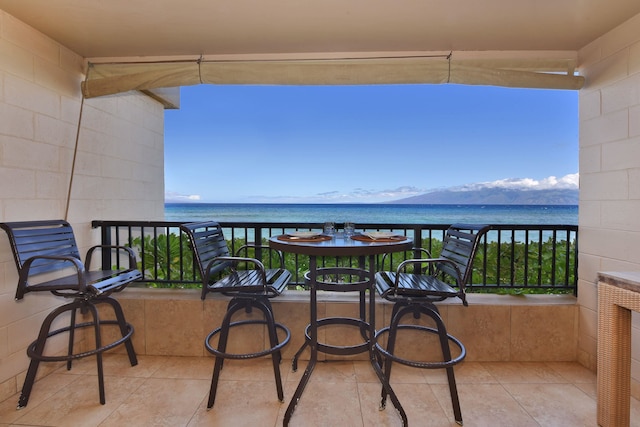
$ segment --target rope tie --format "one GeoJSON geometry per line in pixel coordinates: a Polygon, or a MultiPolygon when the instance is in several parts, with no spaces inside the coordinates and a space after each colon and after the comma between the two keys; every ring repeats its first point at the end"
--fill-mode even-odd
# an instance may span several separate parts
{"type": "Polygon", "coordinates": [[[201,71],[201,66],[203,59],[203,55],[201,54],[197,61],[198,67],[199,80],[200,84],[203,84],[202,76],[201,71]]]}

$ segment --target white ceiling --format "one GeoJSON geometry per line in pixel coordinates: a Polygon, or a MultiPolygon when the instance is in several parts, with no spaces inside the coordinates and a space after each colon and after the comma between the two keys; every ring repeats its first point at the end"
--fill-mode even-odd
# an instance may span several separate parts
{"type": "Polygon", "coordinates": [[[225,0],[0,0],[0,8],[86,58],[197,55],[260,54],[289,54],[352,52],[388,52],[568,50],[575,51],[640,12],[640,0],[225,0]]]}

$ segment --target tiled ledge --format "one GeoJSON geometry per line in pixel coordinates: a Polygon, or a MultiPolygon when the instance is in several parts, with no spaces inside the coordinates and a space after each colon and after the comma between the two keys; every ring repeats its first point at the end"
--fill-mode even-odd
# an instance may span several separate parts
{"type": "MultiPolygon", "coordinates": [[[[450,333],[466,344],[468,361],[577,361],[578,306],[576,298],[570,295],[535,295],[519,296],[470,294],[468,308],[453,300],[437,304],[450,333]]],[[[135,327],[134,342],[137,353],[151,355],[194,356],[209,356],[203,344],[206,335],[220,324],[229,298],[211,294],[202,302],[199,290],[181,290],[129,288],[117,296],[122,304],[128,319],[135,327]]],[[[285,358],[291,358],[303,341],[303,332],[309,320],[309,301],[307,292],[289,291],[272,301],[276,319],[291,330],[291,342],[285,348],[285,358]]],[[[357,317],[357,295],[352,294],[323,292],[319,296],[319,317],[338,316],[357,317]]],[[[243,327],[233,331],[229,351],[257,351],[256,343],[264,343],[264,331],[243,327]]],[[[342,344],[358,342],[359,333],[347,327],[331,326],[319,330],[319,339],[323,342],[342,344]]],[[[407,336],[406,348],[423,359],[437,346],[433,337],[424,335],[418,338],[407,336]]],[[[378,328],[387,324],[392,305],[378,298],[376,310],[376,323],[378,328]]],[[[248,316],[261,316],[257,312],[248,316]]]]}

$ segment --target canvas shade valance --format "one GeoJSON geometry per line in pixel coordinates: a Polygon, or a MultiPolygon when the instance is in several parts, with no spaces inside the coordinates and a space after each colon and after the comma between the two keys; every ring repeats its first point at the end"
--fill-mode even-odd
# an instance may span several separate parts
{"type": "Polygon", "coordinates": [[[448,83],[510,87],[578,90],[584,85],[584,77],[573,75],[572,61],[563,59],[542,60],[472,59],[453,60],[450,55],[433,57],[296,60],[220,60],[216,61],[200,60],[181,61],[90,64],[87,78],[82,84],[83,96],[89,98],[136,90],[150,90],[159,88],[206,84],[304,85],[361,85],[384,84],[441,84],[448,83]]]}

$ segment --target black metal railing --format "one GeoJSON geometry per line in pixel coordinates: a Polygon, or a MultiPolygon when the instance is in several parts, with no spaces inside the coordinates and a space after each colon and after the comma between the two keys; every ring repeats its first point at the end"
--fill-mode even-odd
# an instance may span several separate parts
{"type": "MultiPolygon", "coordinates": [[[[470,283],[470,291],[503,292],[576,292],[577,287],[578,227],[574,225],[529,225],[495,224],[483,238],[474,263],[474,269],[470,283]]],[[[102,244],[118,244],[132,247],[137,251],[140,269],[144,271],[145,276],[142,282],[151,287],[200,287],[200,280],[193,266],[193,255],[186,236],[179,229],[180,222],[154,221],[92,221],[92,227],[101,229],[102,244]]],[[[232,253],[247,241],[265,243],[271,237],[294,230],[322,230],[322,223],[269,223],[221,222],[232,253]]],[[[413,238],[415,249],[422,248],[437,256],[448,224],[376,224],[357,224],[357,230],[393,231],[413,238]]],[[[292,286],[304,286],[304,273],[308,270],[308,257],[296,254],[285,254],[286,267],[294,274],[292,286]]],[[[425,256],[416,250],[393,254],[389,258],[378,257],[379,269],[393,269],[406,258],[425,256]]],[[[318,260],[319,266],[356,265],[358,260],[344,257],[325,257],[318,260]]],[[[105,266],[119,265],[121,259],[110,259],[108,251],[102,261],[105,266]]],[[[265,258],[259,249],[253,256],[268,264],[272,261],[265,258]]]]}

